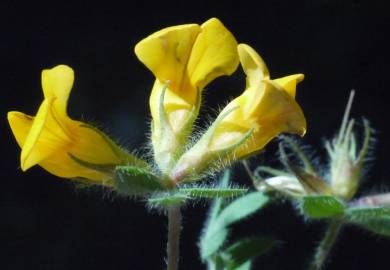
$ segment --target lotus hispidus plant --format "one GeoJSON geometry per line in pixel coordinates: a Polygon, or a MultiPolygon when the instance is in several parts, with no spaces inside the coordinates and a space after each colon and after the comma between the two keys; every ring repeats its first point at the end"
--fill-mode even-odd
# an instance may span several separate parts
{"type": "Polygon", "coordinates": [[[265,62],[253,48],[245,44],[238,44],[235,38],[218,19],[212,18],[201,25],[189,24],[169,27],[156,32],[142,40],[135,46],[135,55],[155,76],[149,102],[152,119],[150,143],[153,150],[153,160],[148,160],[142,156],[136,156],[122,147],[93,125],[71,119],[67,113],[67,103],[74,81],[74,70],[66,64],[42,71],[43,100],[35,116],[13,111],[8,113],[8,120],[12,131],[21,149],[20,163],[23,172],[37,164],[55,176],[90,184],[101,185],[120,194],[145,199],[149,205],[166,211],[168,218],[168,250],[167,266],[169,270],[177,269],[179,256],[179,237],[181,226],[181,215],[180,208],[186,201],[199,198],[231,197],[245,194],[248,189],[229,186],[215,186],[196,185],[211,172],[222,169],[235,162],[259,152],[268,142],[281,133],[293,133],[303,136],[306,131],[305,117],[295,98],[297,84],[303,80],[303,74],[292,75],[272,80],[265,62]],[[231,101],[222,110],[208,129],[203,132],[195,129],[194,124],[199,114],[204,89],[212,81],[221,76],[231,75],[240,64],[246,76],[246,85],[242,94],[231,101]],[[193,134],[203,134],[196,140],[193,134]]]}

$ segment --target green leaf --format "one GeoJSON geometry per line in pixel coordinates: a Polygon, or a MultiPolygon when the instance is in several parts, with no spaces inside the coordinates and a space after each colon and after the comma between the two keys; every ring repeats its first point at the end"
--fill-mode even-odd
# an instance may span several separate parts
{"type": "Polygon", "coordinates": [[[243,219],[250,215],[254,213],[258,210],[263,207],[269,202],[269,198],[264,193],[258,192],[253,192],[249,194],[241,197],[235,200],[223,209],[215,220],[210,229],[209,230],[214,232],[226,227],[233,223],[243,219]]]}
{"type": "Polygon", "coordinates": [[[165,208],[170,206],[182,204],[186,202],[190,198],[186,195],[179,192],[177,193],[160,193],[148,199],[148,202],[149,206],[154,207],[161,207],[165,208]]]}
{"type": "Polygon", "coordinates": [[[351,208],[346,211],[346,216],[349,221],[364,228],[380,235],[386,236],[390,236],[390,208],[386,207],[363,207],[361,208],[351,208]]]}
{"type": "Polygon", "coordinates": [[[308,217],[313,219],[320,218],[326,218],[330,217],[344,214],[345,206],[343,202],[332,196],[306,196],[302,198],[300,207],[303,214],[308,217]]]}
{"type": "Polygon", "coordinates": [[[352,221],[356,221],[358,222],[363,221],[374,218],[390,218],[390,208],[388,207],[360,207],[362,208],[355,207],[357,208],[351,208],[346,211],[347,218],[348,218],[352,221]]]}
{"type": "Polygon", "coordinates": [[[207,269],[210,270],[226,270],[225,265],[220,253],[218,253],[208,258],[207,262],[208,266],[207,269]]]}
{"type": "MultiPolygon", "coordinates": [[[[207,222],[209,224],[208,225],[214,222],[214,221],[220,212],[222,208],[223,202],[224,204],[224,199],[222,198],[217,198],[213,200],[213,203],[211,207],[210,208],[209,218],[207,222]]],[[[230,176],[230,170],[226,170],[220,180],[219,185],[220,188],[227,188],[229,184],[230,176]]]]}
{"type": "Polygon", "coordinates": [[[390,218],[388,217],[383,217],[381,218],[373,218],[363,221],[353,221],[353,223],[362,227],[377,234],[384,236],[390,237],[390,218]]]}
{"type": "Polygon", "coordinates": [[[214,187],[216,188],[199,187],[196,187],[192,188],[181,188],[179,189],[181,193],[187,194],[189,196],[197,198],[205,198],[209,199],[216,198],[230,198],[239,196],[244,194],[247,193],[248,189],[244,188],[222,188],[214,187]]]}
{"type": "Polygon", "coordinates": [[[251,261],[247,261],[247,262],[243,264],[234,270],[250,270],[252,267],[252,263],[251,261]]]}
{"type": "Polygon", "coordinates": [[[254,238],[249,238],[240,240],[235,243],[226,249],[223,253],[222,257],[224,258],[227,269],[230,270],[236,269],[246,263],[250,262],[256,257],[265,253],[275,246],[275,240],[270,237],[258,237],[254,238]]]}
{"type": "MultiPolygon", "coordinates": [[[[209,216],[207,220],[204,228],[200,238],[199,245],[201,257],[204,262],[207,259],[217,251],[222,246],[225,241],[228,234],[228,229],[223,229],[215,233],[215,235],[210,235],[210,229],[221,211],[225,200],[221,198],[214,199],[209,211],[209,216]]],[[[230,176],[230,171],[226,170],[221,178],[219,182],[219,188],[227,188],[229,184],[230,176]]]]}
{"type": "Polygon", "coordinates": [[[229,232],[227,228],[224,228],[210,235],[206,233],[206,237],[201,238],[200,245],[200,251],[202,260],[206,260],[209,257],[216,253],[225,242],[229,232]]]}
{"type": "Polygon", "coordinates": [[[143,195],[154,192],[166,190],[162,184],[158,178],[149,171],[143,168],[136,167],[130,166],[118,166],[115,170],[114,185],[119,193],[123,193],[129,195],[143,195]]]}
{"type": "Polygon", "coordinates": [[[218,213],[214,212],[214,216],[211,217],[200,242],[201,256],[203,260],[215,253],[224,243],[228,234],[227,227],[233,223],[239,221],[260,209],[268,203],[269,199],[265,194],[258,192],[252,192],[233,201],[218,213]]]}

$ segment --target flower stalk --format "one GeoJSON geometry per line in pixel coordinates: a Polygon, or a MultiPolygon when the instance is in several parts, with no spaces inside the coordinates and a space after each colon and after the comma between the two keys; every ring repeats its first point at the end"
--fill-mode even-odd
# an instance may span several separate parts
{"type": "Polygon", "coordinates": [[[167,254],[167,270],[178,270],[180,252],[179,251],[180,242],[181,224],[182,217],[180,207],[179,205],[173,205],[168,208],[168,231],[167,254]]]}
{"type": "Polygon", "coordinates": [[[309,270],[321,270],[324,265],[329,255],[332,248],[336,241],[342,227],[342,221],[338,219],[334,219],[332,220],[331,220],[327,230],[326,231],[324,236],[316,250],[313,259],[309,268],[309,270]]]}

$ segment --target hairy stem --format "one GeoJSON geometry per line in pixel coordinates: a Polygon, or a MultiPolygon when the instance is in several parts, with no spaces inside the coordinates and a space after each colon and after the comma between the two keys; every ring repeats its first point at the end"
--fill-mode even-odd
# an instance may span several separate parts
{"type": "Polygon", "coordinates": [[[181,227],[181,221],[182,217],[179,205],[175,205],[168,208],[168,232],[167,255],[167,270],[178,270],[179,258],[179,247],[181,227]]]}
{"type": "Polygon", "coordinates": [[[338,220],[339,219],[335,219],[330,222],[330,223],[328,228],[324,236],[316,250],[311,264],[309,268],[309,270],[318,270],[322,269],[331,250],[336,240],[342,226],[342,221],[338,220]]]}

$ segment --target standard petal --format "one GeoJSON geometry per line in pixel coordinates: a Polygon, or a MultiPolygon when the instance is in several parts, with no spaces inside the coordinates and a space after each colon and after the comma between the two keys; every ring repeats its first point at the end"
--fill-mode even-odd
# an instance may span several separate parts
{"type": "Polygon", "coordinates": [[[193,46],[196,38],[201,30],[200,26],[196,24],[186,24],[188,25],[183,25],[166,28],[151,35],[140,41],[135,47],[135,52],[140,61],[146,65],[153,73],[158,80],[163,83],[169,80],[169,88],[176,93],[182,90],[184,81],[188,81],[186,70],[193,46]]]}
{"type": "Polygon", "coordinates": [[[291,75],[276,79],[274,79],[272,80],[276,83],[288,93],[291,97],[295,99],[296,93],[296,85],[304,79],[304,74],[293,74],[295,75],[291,75]]]}
{"type": "Polygon", "coordinates": [[[192,50],[188,65],[188,71],[190,80],[192,85],[201,90],[209,83],[216,78],[223,75],[231,75],[237,68],[239,61],[237,51],[237,43],[234,37],[217,18],[212,18],[201,25],[202,30],[196,40],[192,50]]]}
{"type": "Polygon", "coordinates": [[[269,79],[270,77],[268,69],[264,61],[261,57],[253,48],[246,44],[238,44],[238,52],[241,64],[244,71],[247,76],[247,87],[258,86],[263,79],[269,79]]]}
{"type": "Polygon", "coordinates": [[[66,110],[66,106],[69,96],[71,90],[73,85],[74,79],[74,73],[73,69],[68,66],[64,65],[59,65],[51,69],[43,70],[41,75],[43,92],[44,92],[45,99],[54,98],[58,99],[62,103],[65,110],[66,110]]]}

